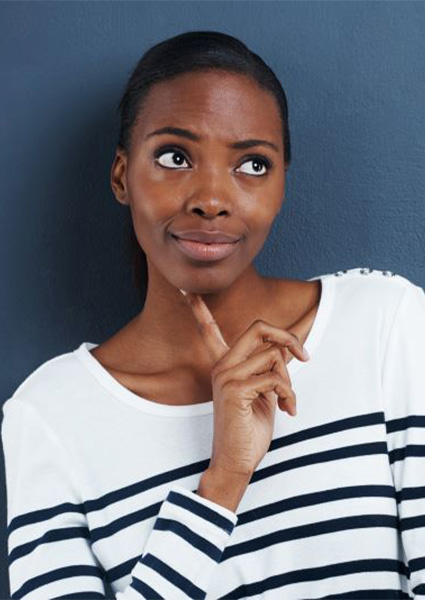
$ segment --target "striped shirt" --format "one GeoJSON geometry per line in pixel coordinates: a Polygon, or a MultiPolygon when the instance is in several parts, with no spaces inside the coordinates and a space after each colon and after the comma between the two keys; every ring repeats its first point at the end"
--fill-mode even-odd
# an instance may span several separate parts
{"type": "Polygon", "coordinates": [[[98,344],[86,341],[73,350],[49,359],[32,372],[3,405],[2,439],[6,473],[9,576],[11,597],[38,600],[62,598],[94,599],[114,596],[118,600],[160,599],[175,600],[191,598],[291,600],[337,598],[383,599],[425,597],[425,294],[423,288],[399,274],[366,268],[356,268],[311,278],[320,279],[322,292],[317,314],[305,344],[311,358],[305,363],[294,358],[286,365],[298,400],[295,418],[277,409],[272,441],[235,512],[196,494],[200,477],[209,464],[213,435],[213,401],[189,405],[162,404],[140,397],[117,382],[89,351],[98,344]]]}

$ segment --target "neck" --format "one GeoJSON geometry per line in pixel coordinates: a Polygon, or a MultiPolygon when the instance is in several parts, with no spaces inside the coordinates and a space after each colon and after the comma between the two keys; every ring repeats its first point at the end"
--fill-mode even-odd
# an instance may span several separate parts
{"type": "MultiPolygon", "coordinates": [[[[151,348],[149,353],[153,361],[157,361],[162,365],[194,365],[194,360],[206,366],[210,361],[201,334],[191,310],[180,291],[161,276],[156,269],[149,265],[149,282],[146,300],[142,311],[131,323],[134,336],[134,349],[144,353],[147,347],[151,348]]],[[[252,264],[230,287],[216,293],[202,294],[203,299],[217,322],[227,344],[231,347],[244,331],[258,318],[267,318],[272,304],[270,293],[274,280],[265,278],[258,274],[252,264]]]]}

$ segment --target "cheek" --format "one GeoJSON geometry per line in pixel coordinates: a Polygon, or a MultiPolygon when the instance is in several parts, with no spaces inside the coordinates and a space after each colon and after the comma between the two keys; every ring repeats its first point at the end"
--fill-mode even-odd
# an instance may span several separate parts
{"type": "Polygon", "coordinates": [[[246,223],[253,237],[260,238],[267,235],[274,221],[276,214],[275,205],[272,206],[272,199],[270,198],[259,199],[257,198],[245,206],[240,215],[241,219],[246,223]]]}
{"type": "Polygon", "coordinates": [[[184,199],[173,186],[168,183],[161,184],[153,179],[151,173],[145,175],[139,169],[137,179],[133,176],[130,188],[132,211],[141,227],[145,228],[145,224],[150,227],[154,227],[155,231],[159,230],[167,225],[177,215],[181,214],[184,204],[184,199]]]}
{"type": "Polygon", "coordinates": [[[170,208],[162,197],[157,197],[144,188],[137,190],[136,194],[132,193],[131,204],[131,209],[134,226],[139,230],[147,233],[150,237],[162,231],[162,224],[167,222],[170,217],[170,208]]]}

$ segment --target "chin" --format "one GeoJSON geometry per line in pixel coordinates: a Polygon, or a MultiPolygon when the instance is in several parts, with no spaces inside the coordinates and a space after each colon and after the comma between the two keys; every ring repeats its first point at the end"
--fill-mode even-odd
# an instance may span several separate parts
{"type": "Polygon", "coordinates": [[[228,286],[224,287],[215,285],[203,286],[200,285],[196,286],[190,285],[192,286],[179,286],[179,288],[186,292],[189,292],[193,294],[205,295],[209,295],[221,293],[226,290],[228,286]]]}

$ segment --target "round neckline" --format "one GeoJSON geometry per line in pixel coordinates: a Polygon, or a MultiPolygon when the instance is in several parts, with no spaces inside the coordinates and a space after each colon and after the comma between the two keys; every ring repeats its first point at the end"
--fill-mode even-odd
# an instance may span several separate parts
{"type": "MultiPolygon", "coordinates": [[[[86,341],[81,343],[79,347],[72,352],[103,387],[119,400],[141,411],[160,416],[177,417],[183,417],[213,414],[213,400],[187,405],[174,405],[159,403],[137,395],[123,385],[109,373],[95,357],[89,351],[100,344],[86,341]]],[[[334,295],[335,279],[329,275],[320,275],[306,280],[311,281],[319,279],[321,283],[321,296],[314,321],[304,344],[312,360],[328,321],[332,306],[334,295]]],[[[301,361],[294,357],[286,365],[290,377],[306,367],[310,361],[301,361]]]]}

